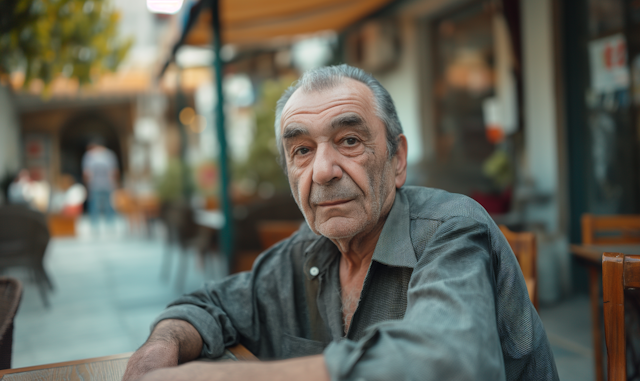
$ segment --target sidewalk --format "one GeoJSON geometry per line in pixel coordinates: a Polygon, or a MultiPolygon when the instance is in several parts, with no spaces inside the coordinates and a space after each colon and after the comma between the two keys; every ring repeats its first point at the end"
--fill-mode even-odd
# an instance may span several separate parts
{"type": "Polygon", "coordinates": [[[591,329],[591,319],[590,304],[588,295],[577,295],[556,305],[540,309],[540,316],[543,322],[555,358],[560,381],[595,381],[595,366],[593,362],[593,351],[591,329]]]}
{"type": "MultiPolygon", "coordinates": [[[[173,265],[169,279],[161,279],[160,274],[164,246],[160,238],[153,240],[145,238],[127,236],[124,221],[117,221],[115,230],[104,228],[100,234],[92,234],[86,221],[81,221],[79,228],[79,238],[52,239],[45,257],[45,266],[56,288],[50,295],[50,309],[45,308],[36,287],[26,271],[20,269],[10,270],[7,275],[17,276],[24,284],[24,294],[15,322],[12,366],[16,368],[134,351],[147,339],[150,324],[166,305],[181,294],[174,285],[175,271],[178,255],[177,249],[172,253],[173,265]]],[[[190,253],[185,291],[190,291],[200,286],[205,277],[196,265],[195,253],[190,253]]]]}

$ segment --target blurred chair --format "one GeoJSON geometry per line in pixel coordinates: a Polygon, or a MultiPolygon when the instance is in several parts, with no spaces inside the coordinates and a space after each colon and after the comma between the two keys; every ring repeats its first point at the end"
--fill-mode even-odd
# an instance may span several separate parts
{"type": "Polygon", "coordinates": [[[112,195],[112,202],[115,210],[126,217],[129,225],[130,231],[143,231],[149,238],[151,235],[151,223],[160,218],[160,203],[157,197],[151,194],[139,195],[133,195],[129,190],[123,189],[116,189],[112,195]]]}
{"type": "Polygon", "coordinates": [[[117,189],[112,192],[112,201],[115,211],[121,214],[126,216],[132,226],[137,225],[137,219],[138,207],[133,197],[130,192],[124,189],[117,189]]]}
{"type": "Polygon", "coordinates": [[[50,236],[55,237],[72,237],[76,235],[76,218],[71,216],[67,216],[62,214],[49,214],[47,217],[48,228],[50,233],[50,236]]]}
{"type": "Polygon", "coordinates": [[[202,230],[195,222],[193,209],[188,204],[177,202],[164,204],[161,209],[160,218],[166,227],[167,231],[167,239],[164,256],[163,263],[161,267],[161,277],[168,278],[171,265],[171,252],[173,247],[177,244],[180,250],[179,260],[176,281],[176,288],[181,291],[184,289],[184,285],[187,269],[187,247],[194,246],[203,257],[204,246],[203,242],[207,237],[203,236],[202,230]]]}
{"type": "Polygon", "coordinates": [[[146,195],[140,195],[138,198],[138,204],[143,217],[143,220],[146,233],[148,237],[152,237],[152,227],[154,222],[160,219],[161,206],[158,197],[152,194],[148,194],[146,195]]]}
{"type": "Polygon", "coordinates": [[[22,292],[22,285],[17,279],[9,277],[0,277],[0,370],[11,368],[11,361],[13,337],[13,322],[21,300],[22,292]]]}
{"type": "Polygon", "coordinates": [[[537,276],[537,251],[535,234],[531,232],[523,232],[517,233],[510,230],[504,225],[500,225],[500,229],[511,247],[517,259],[526,282],[527,287],[530,299],[537,311],[538,309],[537,276]]]}
{"type": "Polygon", "coordinates": [[[607,367],[608,381],[627,381],[627,343],[625,335],[625,289],[635,289],[640,288],[640,255],[627,255],[615,253],[604,253],[602,262],[605,338],[607,350],[607,367]]]}
{"type": "Polygon", "coordinates": [[[262,250],[266,250],[278,242],[289,237],[298,230],[303,222],[299,220],[289,221],[280,221],[269,220],[265,221],[258,221],[257,228],[262,250]]]}
{"type": "Polygon", "coordinates": [[[47,292],[54,289],[52,283],[43,266],[44,257],[50,238],[47,222],[43,214],[18,205],[8,205],[0,207],[0,270],[10,267],[22,266],[30,269],[37,284],[44,306],[49,306],[47,292]]]}
{"type": "Polygon", "coordinates": [[[263,220],[256,223],[260,245],[260,250],[248,250],[240,251],[236,254],[234,272],[250,271],[256,259],[261,253],[280,241],[289,237],[300,228],[304,220],[263,220]]]}
{"type": "Polygon", "coordinates": [[[267,200],[255,200],[249,204],[237,206],[235,212],[235,254],[232,268],[234,272],[246,271],[251,270],[253,263],[259,254],[275,243],[287,237],[300,226],[303,216],[291,194],[288,192],[275,195],[267,200]],[[266,225],[272,225],[276,230],[280,227],[285,229],[275,235],[272,231],[263,236],[260,226],[266,225]]]}
{"type": "Polygon", "coordinates": [[[608,215],[598,216],[590,214],[583,214],[581,219],[582,235],[582,243],[588,245],[627,244],[636,244],[640,243],[640,215],[608,215]]]}

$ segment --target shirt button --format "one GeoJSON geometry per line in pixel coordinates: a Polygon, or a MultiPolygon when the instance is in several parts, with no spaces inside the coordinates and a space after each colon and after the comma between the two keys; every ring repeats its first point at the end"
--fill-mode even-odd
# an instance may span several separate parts
{"type": "Polygon", "coordinates": [[[317,276],[319,273],[319,269],[315,266],[310,269],[310,275],[313,276],[317,276]]]}

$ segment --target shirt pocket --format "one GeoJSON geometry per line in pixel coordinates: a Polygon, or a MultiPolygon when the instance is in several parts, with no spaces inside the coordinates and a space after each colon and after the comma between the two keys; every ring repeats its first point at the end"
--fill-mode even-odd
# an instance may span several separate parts
{"type": "Polygon", "coordinates": [[[282,353],[283,359],[308,356],[322,354],[328,343],[292,336],[285,333],[283,334],[282,349],[282,353]]]}

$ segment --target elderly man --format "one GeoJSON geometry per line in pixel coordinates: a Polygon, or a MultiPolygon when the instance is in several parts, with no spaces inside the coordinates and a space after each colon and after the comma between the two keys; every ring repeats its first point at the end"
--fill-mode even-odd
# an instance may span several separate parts
{"type": "Polygon", "coordinates": [[[558,380],[557,371],[542,324],[529,299],[520,268],[504,237],[486,212],[470,198],[434,189],[405,186],[407,145],[390,95],[375,79],[360,70],[344,65],[307,72],[278,102],[275,125],[280,152],[293,195],[307,222],[296,234],[260,255],[251,272],[237,274],[219,282],[213,282],[173,303],[157,319],[149,340],[131,357],[124,379],[134,380],[202,380],[260,379],[265,380],[383,380],[406,379],[443,380],[558,380]],[[216,363],[194,362],[176,366],[196,358],[220,356],[226,347],[241,343],[260,358],[282,360],[256,363],[216,363]]]}

